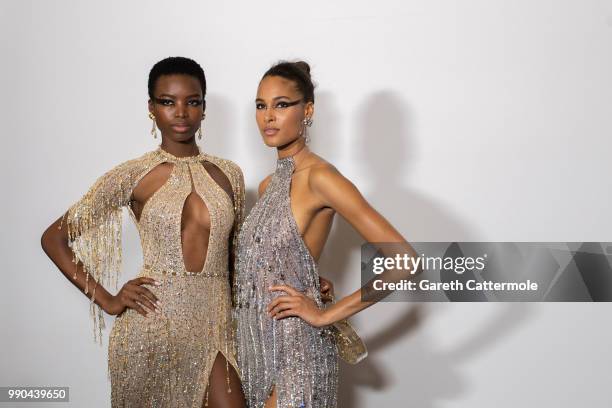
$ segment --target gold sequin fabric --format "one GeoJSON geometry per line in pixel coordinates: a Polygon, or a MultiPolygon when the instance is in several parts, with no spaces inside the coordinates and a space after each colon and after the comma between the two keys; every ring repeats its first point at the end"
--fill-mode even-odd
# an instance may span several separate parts
{"type": "MultiPolygon", "coordinates": [[[[71,245],[77,259],[82,261],[87,272],[100,283],[115,283],[121,260],[121,208],[128,205],[132,190],[147,173],[161,163],[171,163],[173,167],[169,178],[145,203],[139,220],[129,211],[139,231],[143,254],[143,265],[138,276],[152,277],[161,282],[160,286],[146,285],[162,303],[161,314],[150,313],[146,318],[130,308],[116,318],[109,339],[109,369],[112,407],[201,407],[205,400],[209,376],[217,353],[222,353],[228,363],[237,368],[235,357],[234,332],[231,313],[231,298],[228,267],[229,239],[232,228],[238,230],[242,218],[244,198],[244,184],[241,170],[232,162],[203,153],[196,156],[178,158],[159,148],[136,159],[123,163],[101,177],[81,200],[71,207],[66,217],[71,245]],[[211,223],[208,250],[202,272],[188,272],[184,264],[181,241],[181,219],[184,202],[193,189],[201,197],[209,212],[211,223]],[[212,178],[202,164],[209,161],[222,170],[232,184],[233,200],[212,178]]],[[[102,329],[99,308],[92,303],[95,322],[94,333],[99,337],[102,329]]]]}
{"type": "Polygon", "coordinates": [[[291,180],[295,165],[292,156],[278,160],[276,170],[266,190],[247,217],[242,227],[238,240],[235,313],[237,321],[237,353],[243,387],[249,407],[259,408],[263,407],[273,387],[277,390],[277,408],[332,408],[337,406],[337,351],[333,332],[330,327],[316,328],[297,317],[289,317],[279,320],[272,319],[266,312],[267,305],[275,298],[285,293],[268,291],[269,287],[276,284],[288,284],[315,300],[319,307],[324,307],[321,300],[317,266],[299,232],[291,211],[290,196],[291,180]]]}

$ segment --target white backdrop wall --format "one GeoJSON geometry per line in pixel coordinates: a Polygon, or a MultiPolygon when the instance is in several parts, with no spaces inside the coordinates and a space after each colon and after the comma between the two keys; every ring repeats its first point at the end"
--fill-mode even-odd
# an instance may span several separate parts
{"type": "MultiPolygon", "coordinates": [[[[482,0],[288,2],[274,1],[213,2],[197,1],[47,1],[5,0],[0,5],[2,156],[2,252],[0,385],[46,385],[71,386],[71,407],[104,407],[109,405],[105,339],[102,349],[93,343],[86,298],[65,280],[40,250],[39,235],[107,169],[157,147],[148,130],[146,82],[149,69],[158,60],[171,55],[191,56],[203,65],[209,82],[203,149],[235,161],[244,169],[251,205],[258,181],[274,169],[275,155],[261,144],[254,120],[254,96],[259,77],[276,60],[302,58],[309,62],[318,87],[311,148],[337,166],[409,240],[552,241],[610,241],[612,192],[608,156],[612,149],[612,1],[482,0]]],[[[609,407],[612,403],[609,381],[611,331],[608,304],[424,304],[386,303],[370,308],[353,320],[370,347],[370,358],[356,367],[342,366],[340,407],[609,407]]],[[[359,237],[339,218],[321,262],[322,274],[333,279],[340,294],[347,294],[359,285],[359,237]]],[[[135,228],[126,221],[124,244],[124,281],[136,275],[141,255],[135,228]]]]}

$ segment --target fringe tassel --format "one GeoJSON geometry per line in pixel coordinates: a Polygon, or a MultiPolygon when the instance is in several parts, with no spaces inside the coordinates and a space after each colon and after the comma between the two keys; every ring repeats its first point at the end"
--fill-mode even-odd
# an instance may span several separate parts
{"type": "Polygon", "coordinates": [[[86,274],[86,282],[84,293],[90,296],[90,314],[94,323],[93,332],[95,341],[102,344],[102,332],[105,328],[103,311],[95,302],[95,292],[98,283],[108,288],[113,287],[117,289],[122,260],[121,245],[122,219],[122,211],[119,197],[105,197],[105,191],[98,191],[108,183],[99,182],[95,184],[89,192],[78,202],[70,208],[66,222],[68,233],[69,245],[75,255],[75,263],[81,260],[86,274]],[[90,274],[95,281],[90,287],[89,278],[90,274]]]}

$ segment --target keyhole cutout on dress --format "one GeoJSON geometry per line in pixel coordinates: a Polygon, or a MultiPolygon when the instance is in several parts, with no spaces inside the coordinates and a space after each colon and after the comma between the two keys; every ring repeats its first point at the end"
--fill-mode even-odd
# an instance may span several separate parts
{"type": "Polygon", "coordinates": [[[132,192],[131,199],[129,205],[136,222],[140,222],[143,214],[147,206],[154,196],[159,192],[169,179],[174,169],[174,165],[171,163],[165,162],[156,166],[143,176],[140,179],[132,192]]]}
{"type": "Polygon", "coordinates": [[[181,217],[181,242],[184,264],[187,271],[194,272],[200,272],[203,270],[207,256],[211,224],[211,220],[209,211],[205,203],[196,190],[191,169],[188,166],[188,170],[191,184],[191,191],[184,201],[181,217]]]}
{"type": "MultiPolygon", "coordinates": [[[[196,190],[192,168],[196,171],[201,171],[197,164],[182,165],[178,169],[174,163],[164,162],[156,166],[147,173],[141,177],[133,191],[130,203],[130,208],[136,222],[139,224],[157,194],[162,194],[175,172],[180,171],[181,177],[189,184],[190,192],[185,198],[182,204],[181,213],[180,238],[183,261],[187,271],[199,273],[204,269],[209,245],[211,225],[211,216],[205,202],[196,190]]],[[[229,201],[233,206],[233,195],[231,183],[225,174],[213,163],[205,161],[199,163],[202,167],[204,175],[211,183],[199,188],[209,188],[218,187],[228,195],[229,201]]]]}

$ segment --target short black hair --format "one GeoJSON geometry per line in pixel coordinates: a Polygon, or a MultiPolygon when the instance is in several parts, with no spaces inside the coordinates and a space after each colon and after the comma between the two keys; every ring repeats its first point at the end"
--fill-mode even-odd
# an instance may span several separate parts
{"type": "Polygon", "coordinates": [[[162,76],[166,75],[183,74],[191,76],[197,79],[200,83],[202,91],[202,96],[205,97],[206,93],[206,80],[204,72],[201,66],[194,60],[184,57],[168,57],[156,63],[152,68],[149,74],[148,83],[148,93],[150,98],[154,99],[154,91],[157,80],[162,76]]]}
{"type": "Polygon", "coordinates": [[[309,64],[303,61],[290,62],[288,61],[280,61],[267,70],[261,79],[263,79],[269,76],[278,76],[292,81],[295,83],[298,90],[303,96],[305,102],[314,102],[314,85],[311,78],[309,64]]]}

